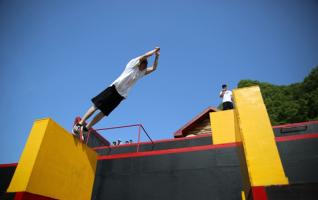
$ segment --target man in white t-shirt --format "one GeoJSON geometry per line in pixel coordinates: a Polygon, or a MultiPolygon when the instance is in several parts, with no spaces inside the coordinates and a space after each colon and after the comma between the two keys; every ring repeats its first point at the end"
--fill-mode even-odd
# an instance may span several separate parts
{"type": "Polygon", "coordinates": [[[158,63],[160,47],[157,47],[153,50],[148,52],[143,55],[133,59],[128,62],[125,69],[119,77],[107,88],[91,100],[93,104],[88,110],[81,120],[73,126],[73,133],[79,136],[82,131],[85,141],[89,129],[91,128],[104,117],[109,115],[120,103],[123,99],[127,98],[129,92],[138,80],[144,76],[149,74],[156,70],[158,63]],[[147,67],[148,63],[147,58],[155,54],[156,55],[153,66],[147,67]],[[97,110],[101,111],[86,125],[86,120],[92,116],[97,110]]]}
{"type": "Polygon", "coordinates": [[[232,91],[228,90],[227,86],[228,85],[224,84],[222,86],[222,91],[220,93],[220,98],[223,98],[222,103],[223,101],[222,106],[223,104],[223,110],[226,110],[233,109],[232,95],[232,91]]]}

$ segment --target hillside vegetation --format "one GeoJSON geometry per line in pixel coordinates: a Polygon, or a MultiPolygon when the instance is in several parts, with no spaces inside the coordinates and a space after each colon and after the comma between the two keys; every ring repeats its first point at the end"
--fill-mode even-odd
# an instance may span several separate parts
{"type": "Polygon", "coordinates": [[[256,85],[260,86],[261,90],[264,100],[266,106],[272,123],[272,125],[276,125],[286,123],[292,123],[305,121],[312,120],[318,120],[318,65],[311,72],[302,82],[289,85],[285,85],[281,86],[255,80],[241,80],[238,84],[238,88],[256,85]]]}

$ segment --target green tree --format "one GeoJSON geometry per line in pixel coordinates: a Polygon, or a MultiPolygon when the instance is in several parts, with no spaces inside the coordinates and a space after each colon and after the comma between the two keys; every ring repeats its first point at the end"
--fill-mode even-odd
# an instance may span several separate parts
{"type": "Polygon", "coordinates": [[[303,82],[284,86],[279,86],[271,84],[266,82],[262,82],[255,80],[241,80],[238,84],[238,88],[239,88],[257,85],[261,88],[262,95],[270,117],[271,123],[275,125],[286,123],[292,123],[310,120],[318,120],[318,65],[311,72],[304,80],[303,82]]]}

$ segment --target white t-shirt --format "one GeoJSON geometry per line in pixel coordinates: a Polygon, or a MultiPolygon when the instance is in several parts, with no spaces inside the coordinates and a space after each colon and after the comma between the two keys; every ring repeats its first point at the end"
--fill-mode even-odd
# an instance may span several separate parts
{"type": "Polygon", "coordinates": [[[111,85],[115,85],[116,88],[119,94],[125,98],[127,98],[129,92],[136,82],[145,75],[146,71],[146,69],[142,71],[140,71],[138,67],[140,63],[140,56],[129,61],[125,69],[122,73],[111,85]]]}
{"type": "MultiPolygon", "coordinates": [[[[223,102],[222,100],[223,104],[225,102],[232,102],[232,92],[230,90],[226,90],[223,96],[223,102]]],[[[222,90],[220,93],[221,96],[222,92],[222,90]]]]}

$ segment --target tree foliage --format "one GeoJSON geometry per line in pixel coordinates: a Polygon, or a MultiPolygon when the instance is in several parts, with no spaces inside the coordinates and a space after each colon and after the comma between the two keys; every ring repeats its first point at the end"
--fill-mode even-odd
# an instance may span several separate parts
{"type": "Polygon", "coordinates": [[[261,89],[265,105],[266,105],[272,124],[275,125],[286,123],[292,123],[305,121],[312,120],[318,120],[318,65],[311,72],[304,80],[303,82],[284,86],[275,85],[268,83],[255,80],[241,80],[238,84],[238,88],[246,87],[251,86],[258,85],[261,89]]]}

